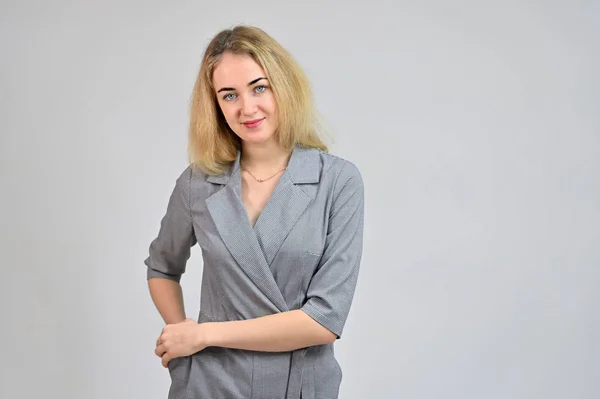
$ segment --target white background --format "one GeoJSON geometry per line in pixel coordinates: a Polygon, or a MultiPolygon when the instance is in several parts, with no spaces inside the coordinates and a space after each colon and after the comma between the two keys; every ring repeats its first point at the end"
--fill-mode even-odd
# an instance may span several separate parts
{"type": "MultiPolygon", "coordinates": [[[[592,1],[301,1],[59,1],[2,1],[0,16],[0,246],[1,344],[0,398],[17,398],[165,398],[170,378],[152,351],[163,324],[148,295],[143,264],[176,178],[185,166],[189,98],[205,45],[218,30],[240,23],[259,25],[288,48],[305,68],[313,84],[316,100],[334,135],[333,153],[353,161],[362,171],[366,189],[365,249],[359,284],[344,336],[335,347],[344,371],[340,399],[447,398],[590,398],[600,398],[600,78],[600,3],[592,1]]],[[[188,317],[197,318],[202,261],[196,249],[183,280],[188,317]]]]}

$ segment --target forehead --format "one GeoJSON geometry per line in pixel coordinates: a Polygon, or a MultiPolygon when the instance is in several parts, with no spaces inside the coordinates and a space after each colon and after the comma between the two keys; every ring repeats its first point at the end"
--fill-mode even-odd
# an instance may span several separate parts
{"type": "Polygon", "coordinates": [[[254,61],[251,56],[244,54],[235,54],[228,52],[224,52],[213,73],[213,85],[217,90],[221,87],[233,87],[237,88],[246,87],[248,83],[259,77],[266,77],[263,68],[254,61]]]}

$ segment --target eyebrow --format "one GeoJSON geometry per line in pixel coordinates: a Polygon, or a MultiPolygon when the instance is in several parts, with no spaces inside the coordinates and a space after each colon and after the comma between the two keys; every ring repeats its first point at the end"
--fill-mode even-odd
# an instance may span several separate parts
{"type": "MultiPolygon", "coordinates": [[[[254,84],[263,79],[268,80],[266,77],[260,77],[256,79],[255,79],[248,83],[248,86],[250,86],[254,84]]],[[[223,87],[216,92],[219,93],[223,91],[233,91],[236,89],[228,87],[223,87]]]]}

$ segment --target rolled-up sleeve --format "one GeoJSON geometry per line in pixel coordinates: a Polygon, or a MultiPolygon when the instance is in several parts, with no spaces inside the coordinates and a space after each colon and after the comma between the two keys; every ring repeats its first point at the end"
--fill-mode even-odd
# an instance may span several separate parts
{"type": "Polygon", "coordinates": [[[340,338],[352,303],[359,273],[363,247],[364,205],[364,189],[363,182],[360,172],[354,164],[347,162],[341,170],[334,188],[334,199],[331,207],[326,242],[319,266],[308,287],[307,300],[301,309],[320,324],[340,338]]]}
{"type": "Polygon", "coordinates": [[[149,255],[144,262],[147,267],[147,278],[164,278],[179,282],[185,270],[187,262],[191,254],[191,249],[196,243],[190,208],[190,189],[191,169],[189,166],[178,178],[169,199],[166,211],[161,221],[158,234],[149,246],[149,255]]]}

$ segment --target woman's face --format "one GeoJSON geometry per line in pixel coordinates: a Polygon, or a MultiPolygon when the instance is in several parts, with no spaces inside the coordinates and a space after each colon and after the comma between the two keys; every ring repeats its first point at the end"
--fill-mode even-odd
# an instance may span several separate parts
{"type": "Polygon", "coordinates": [[[222,56],[213,73],[213,82],[219,106],[229,126],[244,142],[253,144],[264,143],[275,138],[274,134],[278,126],[275,99],[264,71],[249,55],[239,55],[226,52],[222,56]]]}

